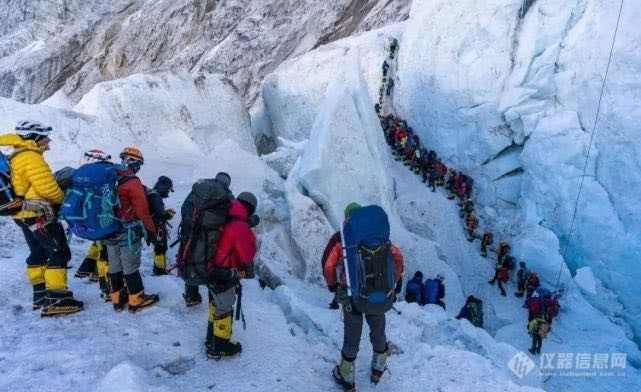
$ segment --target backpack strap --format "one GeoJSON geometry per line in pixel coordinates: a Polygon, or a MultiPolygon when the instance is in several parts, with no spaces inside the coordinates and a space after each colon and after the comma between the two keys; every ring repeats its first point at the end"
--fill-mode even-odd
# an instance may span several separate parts
{"type": "MultiPolygon", "coordinates": [[[[25,152],[32,151],[32,150],[21,148],[23,149],[18,149],[13,151],[12,153],[7,156],[7,160],[10,161],[19,155],[25,152]]],[[[33,152],[35,152],[34,150],[33,152]]]]}

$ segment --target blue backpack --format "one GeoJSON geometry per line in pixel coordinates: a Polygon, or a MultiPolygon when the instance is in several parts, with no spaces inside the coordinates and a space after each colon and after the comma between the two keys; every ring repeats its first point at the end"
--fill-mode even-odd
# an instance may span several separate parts
{"type": "Polygon", "coordinates": [[[0,151],[0,216],[8,216],[19,212],[22,206],[22,200],[15,195],[11,183],[11,168],[9,160],[18,153],[14,153],[10,158],[5,157],[0,151]]]}
{"type": "Polygon", "coordinates": [[[345,262],[345,270],[348,287],[348,296],[356,310],[364,314],[383,314],[391,309],[395,296],[395,272],[391,256],[390,227],[387,214],[381,207],[374,205],[354,209],[342,231],[346,257],[345,262]]]}
{"type": "Polygon", "coordinates": [[[422,282],[413,279],[407,282],[406,289],[405,298],[406,302],[411,303],[417,302],[420,303],[422,302],[422,295],[423,287],[422,282]]]}
{"type": "Polygon", "coordinates": [[[61,216],[68,224],[73,234],[81,238],[91,240],[100,240],[123,229],[119,219],[114,215],[114,210],[120,203],[117,191],[118,177],[116,171],[112,166],[102,163],[92,163],[82,166],[73,173],[73,186],[67,192],[61,208],[61,216]]]}
{"type": "Polygon", "coordinates": [[[424,286],[423,293],[423,300],[424,304],[437,304],[440,282],[436,279],[427,279],[424,286]]]}

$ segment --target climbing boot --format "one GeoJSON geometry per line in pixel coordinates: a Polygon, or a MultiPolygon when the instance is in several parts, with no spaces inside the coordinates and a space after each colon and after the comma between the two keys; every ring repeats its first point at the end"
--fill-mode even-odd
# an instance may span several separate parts
{"type": "Polygon", "coordinates": [[[221,338],[217,336],[214,336],[213,343],[208,344],[206,347],[206,354],[208,358],[218,360],[223,359],[227,359],[235,357],[239,355],[242,351],[242,346],[239,342],[235,342],[228,339],[221,338]]]}
{"type": "MultiPolygon", "coordinates": [[[[112,291],[109,296],[110,299],[113,305],[114,311],[119,312],[123,311],[127,307],[128,303],[128,296],[126,288],[124,287],[117,291],[112,291]]],[[[105,299],[106,303],[108,301],[105,299]]]]}
{"type": "Polygon", "coordinates": [[[91,276],[92,273],[96,271],[96,260],[100,257],[101,247],[98,243],[94,242],[90,246],[88,250],[87,254],[85,258],[76,272],[74,276],[76,278],[83,279],[91,276]]]}
{"type": "Polygon", "coordinates": [[[37,310],[42,307],[46,300],[46,288],[45,283],[40,283],[32,286],[33,290],[33,297],[32,306],[33,310],[37,310]]]}
{"type": "Polygon", "coordinates": [[[341,354],[341,360],[339,364],[333,370],[333,377],[337,384],[343,387],[344,391],[355,391],[355,364],[354,362],[355,358],[350,361],[341,354]]]}
{"type": "Polygon", "coordinates": [[[142,291],[135,294],[129,294],[129,302],[128,307],[130,313],[134,313],[143,309],[155,305],[159,300],[159,296],[155,294],[146,294],[142,291]]]}
{"type": "Polygon", "coordinates": [[[187,307],[190,307],[200,305],[202,302],[202,298],[199,292],[199,287],[197,286],[185,285],[185,291],[183,294],[183,298],[187,307]]]}
{"type": "Polygon", "coordinates": [[[381,353],[378,353],[374,351],[372,359],[371,368],[371,382],[377,384],[382,376],[385,370],[387,369],[386,364],[388,355],[388,351],[387,346],[385,352],[381,353]]]}
{"type": "Polygon", "coordinates": [[[41,317],[47,317],[72,314],[83,310],[84,306],[83,302],[75,299],[72,292],[67,290],[55,291],[49,290],[47,293],[41,312],[41,317]]]}
{"type": "Polygon", "coordinates": [[[152,273],[153,276],[158,276],[167,275],[171,274],[167,271],[166,264],[166,255],[164,254],[157,254],[154,250],[153,255],[153,259],[154,263],[152,273]]]}

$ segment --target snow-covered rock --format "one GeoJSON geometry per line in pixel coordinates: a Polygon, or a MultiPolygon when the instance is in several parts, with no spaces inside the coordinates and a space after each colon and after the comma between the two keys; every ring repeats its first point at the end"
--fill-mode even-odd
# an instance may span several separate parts
{"type": "Polygon", "coordinates": [[[136,74],[123,79],[98,84],[77,103],[73,110],[101,118],[112,119],[130,130],[134,138],[142,142],[146,141],[150,132],[166,140],[165,144],[156,139],[154,143],[159,147],[171,147],[175,134],[186,134],[206,155],[223,140],[232,139],[245,150],[251,152],[256,152],[250,129],[249,115],[239,95],[230,82],[219,75],[200,75],[194,78],[185,72],[164,72],[152,74],[136,74]]]}
{"type": "Polygon", "coordinates": [[[61,89],[76,101],[86,94],[95,84],[136,74],[163,69],[190,71],[195,76],[201,72],[225,74],[250,104],[256,98],[262,79],[286,59],[306,52],[318,45],[328,43],[356,32],[372,29],[406,19],[411,0],[394,1],[372,0],[355,2],[351,0],[234,0],[226,1],[204,0],[117,0],[107,2],[95,0],[62,0],[54,2],[34,2],[30,0],[17,0],[0,5],[0,19],[4,22],[0,30],[0,95],[31,103],[41,102],[61,89]]]}
{"type": "MultiPolygon", "coordinates": [[[[386,44],[401,33],[403,24],[398,24],[325,45],[305,55],[286,61],[264,80],[262,94],[267,113],[271,121],[273,137],[280,137],[294,141],[301,141],[309,138],[312,126],[324,101],[330,85],[336,80],[344,77],[343,73],[353,68],[355,59],[358,59],[359,71],[364,81],[364,87],[372,103],[378,101],[378,95],[381,79],[381,66],[387,54],[386,44]]],[[[347,84],[343,88],[351,88],[347,84]]]]}

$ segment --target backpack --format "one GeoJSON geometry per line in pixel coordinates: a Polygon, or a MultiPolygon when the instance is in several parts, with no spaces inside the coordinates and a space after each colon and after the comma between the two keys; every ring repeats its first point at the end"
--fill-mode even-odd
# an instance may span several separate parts
{"type": "Polygon", "coordinates": [[[426,304],[436,304],[438,299],[439,287],[440,285],[438,279],[427,279],[425,282],[423,292],[423,302],[426,304]]]}
{"type": "Polygon", "coordinates": [[[415,302],[422,303],[422,292],[423,288],[421,283],[413,279],[407,283],[405,296],[406,302],[411,303],[415,302]]]}
{"type": "Polygon", "coordinates": [[[560,311],[560,305],[558,301],[556,299],[552,298],[547,298],[545,301],[547,318],[550,320],[558,316],[558,315],[560,311]]]}
{"type": "Polygon", "coordinates": [[[0,216],[10,216],[20,211],[22,207],[22,199],[15,195],[11,182],[11,167],[9,161],[20,152],[15,153],[7,158],[1,151],[0,153],[0,216]]]}
{"type": "Polygon", "coordinates": [[[67,192],[61,208],[60,215],[69,225],[71,232],[78,237],[94,241],[103,239],[122,229],[122,222],[114,215],[114,208],[120,205],[120,201],[117,190],[118,185],[126,181],[127,177],[120,180],[114,167],[103,163],[89,163],[75,170],[72,180],[73,185],[67,192]]]}
{"type": "Polygon", "coordinates": [[[536,292],[540,298],[551,298],[552,296],[552,294],[550,290],[546,288],[542,287],[540,287],[536,289],[536,292]]]}
{"type": "Polygon", "coordinates": [[[345,262],[345,272],[348,285],[348,296],[352,304],[357,311],[364,314],[383,314],[392,308],[395,295],[395,272],[391,255],[390,228],[388,216],[380,206],[372,205],[355,209],[342,230],[342,237],[346,255],[345,262]]]}
{"type": "Polygon", "coordinates": [[[482,328],[483,322],[483,318],[482,303],[479,301],[471,301],[468,305],[469,312],[470,316],[470,321],[473,325],[477,327],[482,328]]]}
{"type": "Polygon", "coordinates": [[[69,167],[65,167],[53,173],[58,185],[64,193],[73,186],[73,176],[76,170],[70,167],[69,167]]]}
{"type": "Polygon", "coordinates": [[[545,339],[546,338],[548,333],[549,333],[549,325],[546,321],[542,320],[540,320],[539,323],[538,331],[539,335],[542,339],[545,339]]]}
{"type": "Polygon", "coordinates": [[[180,244],[177,256],[178,275],[189,285],[205,285],[213,282],[212,272],[207,267],[207,261],[214,258],[221,235],[220,228],[227,222],[231,199],[223,184],[213,179],[201,179],[195,183],[182,208],[183,215],[179,230],[180,244]]]}
{"type": "Polygon", "coordinates": [[[531,297],[528,301],[527,305],[530,315],[537,316],[541,314],[542,310],[542,299],[540,298],[535,297],[531,297]]]}
{"type": "Polygon", "coordinates": [[[508,270],[514,270],[516,266],[516,262],[514,257],[509,255],[505,257],[505,260],[504,265],[506,266],[508,270]]]}
{"type": "Polygon", "coordinates": [[[508,281],[509,279],[509,272],[508,268],[504,265],[499,269],[498,277],[500,281],[504,283],[508,281]]]}

